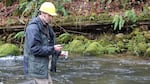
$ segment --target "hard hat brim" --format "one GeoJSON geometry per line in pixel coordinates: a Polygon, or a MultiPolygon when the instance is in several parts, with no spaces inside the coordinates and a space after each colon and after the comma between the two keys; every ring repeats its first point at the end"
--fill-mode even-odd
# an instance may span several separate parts
{"type": "Polygon", "coordinates": [[[47,13],[52,16],[57,16],[59,14],[55,13],[47,13]]]}
{"type": "Polygon", "coordinates": [[[52,16],[57,16],[59,14],[55,13],[48,13],[40,10],[40,11],[48,14],[52,16]]]}

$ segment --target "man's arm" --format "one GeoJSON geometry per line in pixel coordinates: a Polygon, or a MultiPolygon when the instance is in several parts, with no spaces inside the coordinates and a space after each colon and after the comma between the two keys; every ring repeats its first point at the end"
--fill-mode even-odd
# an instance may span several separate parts
{"type": "Polygon", "coordinates": [[[26,31],[27,35],[26,36],[28,45],[30,49],[32,54],[36,56],[48,56],[52,54],[53,54],[54,50],[54,46],[43,46],[41,40],[42,42],[42,38],[41,38],[39,30],[37,25],[35,24],[31,24],[27,29],[26,31]]]}

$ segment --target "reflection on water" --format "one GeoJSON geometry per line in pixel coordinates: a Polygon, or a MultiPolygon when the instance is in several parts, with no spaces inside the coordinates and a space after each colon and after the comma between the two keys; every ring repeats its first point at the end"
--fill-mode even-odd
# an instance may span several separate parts
{"type": "MultiPolygon", "coordinates": [[[[110,57],[76,57],[72,58],[67,59],[69,60],[59,59],[57,71],[56,73],[51,73],[52,78],[54,82],[54,84],[149,84],[150,80],[150,61],[146,60],[138,59],[121,59],[110,57]]],[[[5,62],[6,60],[2,62],[1,58],[0,61],[0,78],[4,83],[5,84],[16,84],[23,81],[26,81],[23,74],[22,58],[18,57],[19,58],[12,59],[5,62]]]]}

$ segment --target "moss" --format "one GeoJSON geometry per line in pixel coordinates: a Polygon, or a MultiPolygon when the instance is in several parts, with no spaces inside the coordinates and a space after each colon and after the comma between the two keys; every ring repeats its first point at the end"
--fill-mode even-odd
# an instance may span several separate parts
{"type": "Polygon", "coordinates": [[[82,53],[83,52],[85,48],[84,47],[83,41],[79,40],[74,40],[69,44],[68,49],[69,51],[75,53],[82,53]]]}
{"type": "Polygon", "coordinates": [[[120,41],[124,39],[124,37],[125,37],[123,33],[120,33],[115,35],[115,39],[120,41]]]}
{"type": "Polygon", "coordinates": [[[134,28],[134,29],[130,35],[133,36],[135,36],[141,33],[140,30],[140,28],[134,28]]]}
{"type": "Polygon", "coordinates": [[[67,33],[65,33],[61,34],[57,39],[57,42],[61,44],[66,44],[70,42],[71,40],[72,42],[72,38],[73,39],[71,34],[67,33]]]}
{"type": "Polygon", "coordinates": [[[89,45],[84,52],[85,54],[90,55],[99,55],[104,54],[105,50],[105,48],[97,42],[93,42],[90,44],[89,45]]]}
{"type": "Polygon", "coordinates": [[[150,57],[150,48],[148,48],[145,53],[144,56],[149,57],[150,57]]]}
{"type": "Polygon", "coordinates": [[[0,41],[0,46],[3,44],[5,43],[2,41],[0,41]]]}
{"type": "Polygon", "coordinates": [[[150,31],[149,31],[145,33],[144,34],[145,39],[146,37],[146,40],[150,40],[150,31]]]}
{"type": "Polygon", "coordinates": [[[20,55],[21,53],[19,49],[16,45],[7,43],[0,46],[0,56],[14,55],[20,55]]]}
{"type": "Polygon", "coordinates": [[[126,45],[127,48],[129,52],[132,52],[134,49],[134,44],[135,44],[133,40],[129,40],[129,41],[126,45]]]}
{"type": "Polygon", "coordinates": [[[103,39],[98,42],[103,46],[106,46],[110,44],[111,44],[109,40],[103,39]]]}
{"type": "Polygon", "coordinates": [[[139,47],[140,51],[145,52],[148,47],[147,43],[141,42],[140,44],[139,42],[137,46],[139,47]]]}
{"type": "Polygon", "coordinates": [[[99,23],[97,24],[106,23],[111,23],[113,19],[113,16],[110,15],[106,13],[98,15],[85,16],[82,16],[78,15],[80,16],[75,16],[71,15],[63,17],[59,17],[55,18],[54,25],[56,23],[60,25],[69,25],[67,26],[72,25],[70,26],[75,25],[84,25],[94,23],[99,23]]]}
{"type": "Polygon", "coordinates": [[[84,42],[87,42],[88,40],[85,36],[81,35],[82,36],[75,36],[73,37],[75,41],[76,40],[80,40],[84,42]]]}
{"type": "Polygon", "coordinates": [[[120,41],[117,42],[117,47],[119,47],[121,49],[125,48],[124,42],[120,41]]]}
{"type": "Polygon", "coordinates": [[[119,49],[113,46],[110,46],[106,47],[106,54],[115,54],[117,52],[115,51],[119,51],[117,50],[119,49]]]}
{"type": "Polygon", "coordinates": [[[108,33],[106,34],[104,34],[99,37],[99,41],[98,41],[102,46],[106,46],[112,43],[113,42],[112,39],[113,35],[108,33]]]}
{"type": "Polygon", "coordinates": [[[135,42],[137,43],[146,42],[146,40],[143,34],[138,34],[140,35],[136,35],[134,38],[135,42]]]}
{"type": "Polygon", "coordinates": [[[145,21],[143,20],[147,21],[145,20],[150,20],[150,14],[143,14],[145,13],[141,14],[138,16],[138,21],[145,21]]]}
{"type": "Polygon", "coordinates": [[[139,55],[144,55],[144,52],[145,54],[147,47],[148,49],[148,45],[146,43],[142,42],[137,44],[138,50],[139,55]]]}
{"type": "Polygon", "coordinates": [[[105,13],[101,14],[95,18],[98,18],[96,19],[99,23],[104,22],[106,22],[111,23],[113,20],[113,16],[112,16],[108,14],[105,13]]]}
{"type": "MultiPolygon", "coordinates": [[[[129,40],[129,42],[128,42],[126,47],[128,48],[128,51],[136,55],[137,56],[143,56],[146,51],[147,47],[148,49],[148,44],[144,41],[143,41],[140,39],[132,39],[134,40],[129,40]]],[[[139,38],[141,38],[140,35],[139,38]]]]}

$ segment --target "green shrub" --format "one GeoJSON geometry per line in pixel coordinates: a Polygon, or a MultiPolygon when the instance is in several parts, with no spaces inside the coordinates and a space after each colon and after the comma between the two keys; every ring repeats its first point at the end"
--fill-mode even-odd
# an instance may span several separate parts
{"type": "Polygon", "coordinates": [[[57,39],[57,42],[61,44],[66,44],[70,42],[71,40],[72,42],[72,38],[73,39],[71,34],[67,33],[65,33],[61,34],[57,39]]]}
{"type": "Polygon", "coordinates": [[[83,52],[85,48],[84,47],[83,41],[79,40],[74,40],[69,44],[68,49],[69,51],[75,53],[82,53],[83,52]]]}
{"type": "Polygon", "coordinates": [[[7,43],[0,46],[0,58],[2,56],[15,55],[20,55],[21,54],[20,50],[16,45],[7,43]]]}
{"type": "Polygon", "coordinates": [[[148,48],[145,53],[144,56],[149,57],[150,57],[150,48],[148,48]]]}
{"type": "Polygon", "coordinates": [[[85,54],[90,55],[99,55],[104,54],[105,48],[97,42],[92,42],[92,43],[88,45],[90,46],[87,46],[86,50],[84,52],[85,54]]]}

